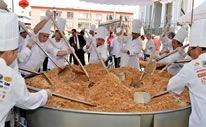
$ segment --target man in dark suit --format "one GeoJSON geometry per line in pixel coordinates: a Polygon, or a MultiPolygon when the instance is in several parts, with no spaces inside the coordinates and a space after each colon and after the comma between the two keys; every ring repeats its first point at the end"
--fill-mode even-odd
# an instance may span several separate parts
{"type": "MultiPolygon", "coordinates": [[[[76,55],[77,55],[80,60],[83,66],[84,64],[85,66],[84,53],[85,53],[83,49],[83,48],[86,44],[86,42],[84,38],[82,37],[84,36],[77,35],[77,33],[76,29],[72,29],[72,35],[73,35],[69,40],[70,44],[75,50],[76,55]]],[[[74,61],[74,64],[79,65],[79,64],[76,59],[77,58],[73,57],[74,61]]],[[[70,56],[71,58],[71,55],[70,56]]]]}

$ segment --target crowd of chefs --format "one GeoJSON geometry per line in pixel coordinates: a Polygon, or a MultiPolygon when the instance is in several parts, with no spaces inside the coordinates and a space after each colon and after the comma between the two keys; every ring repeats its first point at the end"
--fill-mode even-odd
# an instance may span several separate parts
{"type": "MultiPolygon", "coordinates": [[[[27,33],[19,24],[16,14],[0,9],[0,77],[0,127],[4,127],[7,118],[11,109],[15,106],[24,109],[35,109],[46,104],[48,98],[53,95],[49,89],[47,89],[34,93],[30,93],[27,89],[24,78],[21,76],[25,76],[29,74],[28,72],[18,71],[18,66],[30,69],[38,72],[45,58],[47,57],[37,44],[38,42],[62,68],[65,64],[65,59],[68,55],[72,56],[73,52],[75,52],[83,64],[84,53],[87,52],[89,55],[89,63],[101,63],[100,60],[107,61],[109,54],[107,49],[106,38],[108,35],[108,30],[104,27],[95,28],[96,26],[92,25],[89,32],[87,41],[78,35],[75,29],[71,30],[73,35],[69,40],[69,41],[73,48],[69,48],[66,44],[60,32],[64,33],[66,20],[60,17],[58,18],[57,23],[60,28],[56,30],[54,38],[49,38],[52,24],[52,12],[47,11],[46,17],[43,17],[39,23],[32,29],[30,37],[27,33]],[[92,45],[96,46],[97,51],[100,56],[99,59],[92,45]]],[[[167,71],[170,73],[176,75],[169,81],[168,90],[174,93],[179,94],[183,91],[185,87],[189,88],[190,97],[192,106],[192,111],[190,116],[189,127],[206,127],[206,97],[205,99],[206,91],[206,20],[204,19],[194,22],[191,29],[189,48],[187,52],[182,47],[184,44],[185,39],[188,35],[188,26],[185,25],[175,34],[171,32],[168,33],[166,28],[163,29],[163,33],[165,33],[161,39],[163,46],[161,52],[155,54],[156,47],[149,33],[146,35],[147,39],[145,50],[142,50],[143,44],[141,38],[141,30],[142,24],[140,20],[135,19],[132,23],[132,32],[130,36],[125,36],[123,27],[117,27],[115,30],[116,36],[111,43],[111,55],[114,56],[115,67],[125,66],[134,68],[140,71],[139,61],[139,57],[142,52],[144,53],[146,58],[150,58],[158,60],[159,57],[172,51],[177,49],[177,52],[157,62],[163,64],[167,64],[181,59],[192,58],[191,62],[185,64],[177,63],[170,65],[167,71]]],[[[48,66],[50,70],[57,66],[49,59],[48,66]]],[[[78,64],[78,62],[73,56],[74,63],[78,64]]]]}

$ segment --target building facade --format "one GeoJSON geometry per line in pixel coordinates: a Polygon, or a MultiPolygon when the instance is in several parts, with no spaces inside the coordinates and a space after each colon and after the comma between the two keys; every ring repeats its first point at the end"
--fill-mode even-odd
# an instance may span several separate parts
{"type": "MultiPolygon", "coordinates": [[[[173,32],[177,31],[178,27],[178,18],[184,15],[184,13],[187,13],[191,11],[192,9],[192,1],[194,0],[161,0],[163,1],[156,2],[152,5],[150,5],[146,6],[144,25],[145,27],[145,31],[148,32],[156,34],[160,34],[161,33],[161,29],[168,23],[169,23],[170,29],[170,31],[174,31],[173,32]]],[[[194,3],[194,8],[200,5],[204,0],[195,0],[194,3]]]]}
{"type": "Polygon", "coordinates": [[[45,16],[47,10],[54,11],[56,16],[61,16],[61,17],[66,19],[67,20],[66,27],[66,31],[70,32],[73,28],[77,29],[79,31],[83,29],[89,29],[91,25],[91,24],[95,24],[98,25],[98,24],[110,22],[116,20],[121,19],[124,21],[129,23],[129,22],[133,20],[133,13],[123,12],[104,11],[96,10],[79,9],[69,8],[57,8],[47,7],[35,6],[31,6],[31,28],[32,28],[39,22],[41,17],[45,16]]]}

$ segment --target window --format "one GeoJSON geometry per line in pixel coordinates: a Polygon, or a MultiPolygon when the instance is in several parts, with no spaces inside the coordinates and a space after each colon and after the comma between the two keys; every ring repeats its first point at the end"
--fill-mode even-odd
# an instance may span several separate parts
{"type": "Polygon", "coordinates": [[[90,19],[91,18],[91,14],[87,13],[79,13],[78,16],[79,19],[90,19]]]}
{"type": "Polygon", "coordinates": [[[79,22],[78,24],[78,28],[89,28],[90,27],[90,23],[84,22],[79,22]]]}
{"type": "Polygon", "coordinates": [[[68,21],[66,24],[66,27],[73,27],[73,22],[68,21]]]}
{"type": "Polygon", "coordinates": [[[102,14],[96,14],[96,20],[102,20],[102,14]]]}
{"type": "Polygon", "coordinates": [[[40,16],[46,16],[46,11],[40,11],[40,16]]]}
{"type": "Polygon", "coordinates": [[[125,21],[129,21],[130,17],[129,16],[125,16],[121,15],[120,18],[121,20],[125,21]]]}
{"type": "Polygon", "coordinates": [[[115,20],[116,18],[116,16],[110,14],[108,15],[107,16],[107,20],[115,20]]]}
{"type": "Polygon", "coordinates": [[[67,18],[73,18],[73,12],[67,12],[67,18]]]}

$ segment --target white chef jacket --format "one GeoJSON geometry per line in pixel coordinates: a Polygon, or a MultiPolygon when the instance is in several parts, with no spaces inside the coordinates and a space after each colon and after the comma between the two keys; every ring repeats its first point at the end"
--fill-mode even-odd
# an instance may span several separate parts
{"type": "MultiPolygon", "coordinates": [[[[181,55],[177,52],[159,61],[158,62],[158,63],[163,64],[168,64],[173,62],[177,60],[183,60],[184,58],[185,57],[181,55]]],[[[185,63],[175,63],[171,65],[170,65],[167,70],[168,72],[169,73],[175,75],[180,71],[184,64],[185,63]]]]}
{"type": "MultiPolygon", "coordinates": [[[[86,52],[90,52],[90,53],[89,63],[101,63],[101,62],[98,57],[95,51],[95,50],[91,44],[89,49],[86,49],[86,44],[83,48],[84,51],[86,52]]],[[[105,42],[103,45],[96,47],[97,51],[100,56],[101,57],[106,61],[109,55],[107,50],[107,46],[105,42]]],[[[95,46],[97,45],[96,42],[96,40],[92,42],[95,46]]]]}
{"type": "Polygon", "coordinates": [[[205,127],[206,125],[206,53],[200,55],[198,59],[194,60],[189,63],[185,64],[178,74],[171,79],[170,80],[167,89],[177,94],[180,94],[184,89],[184,87],[188,87],[189,88],[190,98],[192,106],[192,111],[190,116],[189,127],[205,127]]]}
{"type": "Polygon", "coordinates": [[[165,36],[161,39],[163,46],[162,50],[172,50],[173,49],[172,44],[172,40],[169,39],[168,36],[165,36]]]}
{"type": "MultiPolygon", "coordinates": [[[[93,43],[94,42],[96,41],[96,38],[93,36],[89,36],[87,40],[87,43],[88,45],[91,39],[93,43]]],[[[87,52],[90,53],[89,49],[87,52]]]]}
{"type": "Polygon", "coordinates": [[[147,55],[151,55],[151,54],[155,49],[156,46],[155,45],[154,41],[151,39],[147,41],[145,49],[145,54],[147,55]],[[150,48],[152,49],[149,49],[150,48]]]}
{"type": "Polygon", "coordinates": [[[139,62],[139,55],[141,52],[143,44],[142,45],[142,40],[139,38],[132,40],[131,36],[126,42],[125,46],[123,48],[127,50],[129,50],[130,54],[122,53],[122,66],[125,66],[134,68],[138,70],[140,69],[139,62]]]}
{"type": "MultiPolygon", "coordinates": [[[[51,38],[53,39],[48,40],[48,43],[51,43],[53,47],[59,50],[68,50],[68,47],[65,42],[63,38],[58,42],[56,42],[55,38],[51,38]]],[[[57,56],[51,55],[51,56],[57,63],[60,67],[62,67],[66,65],[65,63],[64,56],[57,56]]],[[[48,69],[52,69],[57,67],[56,66],[49,58],[48,60],[48,69]]]]}
{"type": "Polygon", "coordinates": [[[6,64],[5,60],[1,58],[0,59],[0,127],[4,127],[5,121],[8,115],[8,114],[12,107],[16,106],[20,108],[27,109],[35,109],[39,107],[40,106],[45,105],[48,98],[47,92],[44,90],[42,90],[36,93],[29,93],[26,87],[26,85],[24,79],[14,70],[8,66],[6,64]]]}
{"type": "MultiPolygon", "coordinates": [[[[28,68],[35,71],[38,71],[42,64],[45,58],[47,57],[45,53],[39,48],[37,44],[34,44],[31,49],[30,51],[30,49],[26,47],[23,49],[22,50],[18,57],[20,65],[19,63],[20,68],[21,67],[28,68]]],[[[54,48],[50,42],[48,42],[49,40],[45,41],[47,42],[41,43],[38,38],[38,40],[39,44],[51,55],[56,56],[59,50],[59,49],[54,48]]],[[[22,71],[23,74],[26,75],[30,74],[30,73],[22,71]]]]}
{"type": "Polygon", "coordinates": [[[116,57],[114,58],[119,58],[120,56],[121,42],[121,37],[123,36],[119,36],[115,37],[114,39],[112,39],[111,43],[112,51],[112,55],[116,57]]]}

